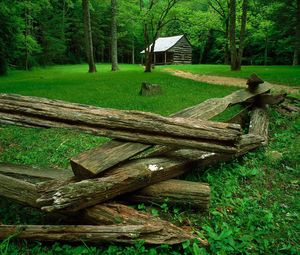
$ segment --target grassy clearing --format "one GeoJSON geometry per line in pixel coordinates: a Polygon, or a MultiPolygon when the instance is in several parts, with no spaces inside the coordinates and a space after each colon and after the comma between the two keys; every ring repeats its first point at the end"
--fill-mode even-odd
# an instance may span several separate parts
{"type": "MultiPolygon", "coordinates": [[[[65,254],[154,254],[299,254],[299,204],[297,198],[299,190],[300,138],[300,118],[295,116],[286,117],[278,115],[275,111],[270,110],[271,120],[270,133],[271,141],[268,147],[248,154],[242,159],[207,169],[197,169],[183,177],[188,180],[209,182],[212,189],[211,207],[208,213],[202,213],[186,208],[170,207],[167,202],[158,207],[146,207],[141,203],[137,208],[150,211],[153,215],[159,215],[180,225],[189,225],[201,236],[207,238],[212,245],[206,250],[194,244],[186,243],[176,246],[145,246],[141,243],[128,246],[108,244],[104,245],[87,245],[81,242],[71,245],[62,243],[18,242],[9,239],[0,243],[0,254],[65,254]],[[273,151],[276,151],[282,155],[276,158],[273,151]]],[[[139,66],[121,66],[122,72],[110,73],[108,64],[98,67],[100,71],[95,75],[85,74],[86,66],[79,65],[39,69],[29,73],[13,72],[10,76],[0,79],[0,91],[47,97],[122,109],[136,109],[157,112],[165,115],[204,100],[210,97],[220,97],[232,92],[235,88],[208,85],[178,78],[159,71],[149,75],[142,73],[139,66]],[[142,80],[162,84],[164,92],[163,97],[141,98],[137,95],[142,80]]],[[[96,146],[107,139],[64,130],[54,130],[30,129],[8,126],[0,126],[0,162],[7,162],[41,166],[68,167],[68,158],[84,150],[96,146]]],[[[3,224],[18,224],[22,223],[35,224],[45,222],[45,216],[34,210],[14,204],[4,199],[0,199],[0,218],[3,224]]],[[[218,118],[224,119],[233,113],[229,111],[218,118]]]]}
{"type": "MultiPolygon", "coordinates": [[[[229,77],[247,78],[253,73],[255,73],[263,79],[269,82],[274,83],[293,86],[300,86],[300,66],[243,66],[241,72],[234,72],[230,71],[230,67],[227,65],[173,65],[167,67],[173,69],[186,71],[198,74],[213,75],[229,77]]],[[[165,67],[161,66],[160,69],[164,69],[165,67]]]]}

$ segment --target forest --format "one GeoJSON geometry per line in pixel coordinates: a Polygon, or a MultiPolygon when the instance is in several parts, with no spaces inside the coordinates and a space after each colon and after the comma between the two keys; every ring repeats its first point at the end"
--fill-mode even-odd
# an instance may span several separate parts
{"type": "Polygon", "coordinates": [[[160,36],[170,36],[184,34],[193,46],[193,54],[192,63],[197,64],[201,63],[228,64],[236,55],[243,65],[295,65],[299,64],[300,34],[300,0],[237,0],[139,0],[114,1],[106,0],[91,0],[87,1],[71,0],[1,0],[0,9],[0,74],[6,74],[8,69],[21,69],[28,70],[36,66],[43,66],[57,64],[74,64],[86,62],[89,58],[87,54],[88,47],[96,63],[108,63],[112,62],[127,63],[141,63],[141,51],[160,36]],[[86,27],[83,17],[89,18],[90,26],[86,27]],[[85,29],[90,29],[90,38],[85,37],[85,29]]]}

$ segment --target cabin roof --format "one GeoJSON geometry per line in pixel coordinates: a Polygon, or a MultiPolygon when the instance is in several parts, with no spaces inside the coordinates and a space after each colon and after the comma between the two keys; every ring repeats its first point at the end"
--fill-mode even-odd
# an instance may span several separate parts
{"type": "MultiPolygon", "coordinates": [[[[155,45],[154,52],[162,52],[166,51],[174,46],[184,35],[177,35],[179,36],[164,37],[160,37],[155,41],[155,45]]],[[[145,53],[144,49],[141,53],[145,53]]],[[[152,47],[152,43],[149,47],[151,48],[152,47]]]]}

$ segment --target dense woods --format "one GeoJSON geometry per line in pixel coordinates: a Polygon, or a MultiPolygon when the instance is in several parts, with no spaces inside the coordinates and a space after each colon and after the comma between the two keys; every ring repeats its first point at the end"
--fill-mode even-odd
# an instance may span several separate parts
{"type": "Polygon", "coordinates": [[[156,37],[185,34],[193,46],[193,63],[230,63],[230,54],[236,63],[265,65],[278,64],[299,64],[299,35],[300,27],[299,0],[270,0],[266,1],[260,0],[239,1],[227,0],[163,0],[157,1],[135,0],[118,1],[102,0],[81,1],[77,0],[1,0],[0,9],[0,75],[6,73],[8,68],[28,69],[40,65],[63,64],[70,64],[86,62],[91,58],[95,58],[95,62],[134,63],[141,63],[141,53],[156,37]],[[91,39],[89,35],[84,32],[87,28],[87,10],[90,14],[91,32],[93,49],[85,47],[91,39]],[[234,6],[235,10],[229,10],[234,6]]]}

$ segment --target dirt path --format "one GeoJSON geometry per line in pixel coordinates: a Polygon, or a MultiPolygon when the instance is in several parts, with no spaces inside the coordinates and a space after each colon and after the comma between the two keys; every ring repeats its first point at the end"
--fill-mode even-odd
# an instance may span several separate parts
{"type": "MultiPolygon", "coordinates": [[[[229,77],[217,76],[205,75],[195,74],[185,71],[177,70],[166,68],[167,69],[163,69],[163,70],[172,74],[172,75],[184,78],[216,85],[227,86],[235,86],[245,88],[247,87],[246,83],[246,79],[240,78],[229,77]]],[[[288,86],[283,85],[275,84],[272,83],[274,91],[281,92],[285,92],[294,94],[298,94],[299,93],[299,89],[288,86]]]]}

